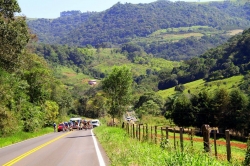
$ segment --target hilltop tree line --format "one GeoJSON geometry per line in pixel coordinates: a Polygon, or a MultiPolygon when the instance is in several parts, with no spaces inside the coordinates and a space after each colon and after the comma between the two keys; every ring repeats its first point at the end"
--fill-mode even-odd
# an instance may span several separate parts
{"type": "Polygon", "coordinates": [[[59,17],[55,19],[37,18],[39,19],[29,18],[27,19],[27,23],[32,32],[32,33],[37,34],[39,42],[43,42],[49,44],[56,44],[58,40],[59,42],[61,39],[61,37],[67,35],[69,31],[74,31],[76,27],[80,26],[82,24],[88,20],[91,16],[96,14],[96,12],[88,12],[84,13],[81,13],[68,16],[59,17]]]}
{"type": "Polygon", "coordinates": [[[114,45],[126,43],[137,37],[146,37],[152,33],[160,29],[161,29],[196,26],[208,26],[224,30],[240,28],[244,29],[250,25],[248,13],[249,11],[249,3],[242,5],[235,5],[234,3],[226,2],[216,2],[203,4],[197,3],[180,2],[159,1],[146,4],[133,4],[129,3],[121,4],[119,2],[110,8],[102,12],[86,14],[77,16],[59,18],[51,20],[49,19],[28,20],[28,24],[32,31],[38,35],[39,41],[47,43],[83,46],[90,44],[94,46],[103,43],[108,42],[114,45]]]}
{"type": "Polygon", "coordinates": [[[246,13],[240,17],[236,17],[214,7],[207,5],[183,2],[174,2],[166,1],[164,2],[156,2],[148,4],[139,4],[135,5],[130,3],[124,4],[118,3],[111,7],[111,8],[92,17],[86,22],[76,29],[76,31],[72,32],[61,40],[60,43],[65,44],[73,43],[81,46],[88,44],[94,45],[105,42],[109,42],[113,44],[120,44],[125,43],[136,37],[144,37],[160,29],[195,26],[205,26],[203,25],[225,29],[238,28],[240,27],[245,28],[249,26],[249,20],[245,19],[246,13]]]}

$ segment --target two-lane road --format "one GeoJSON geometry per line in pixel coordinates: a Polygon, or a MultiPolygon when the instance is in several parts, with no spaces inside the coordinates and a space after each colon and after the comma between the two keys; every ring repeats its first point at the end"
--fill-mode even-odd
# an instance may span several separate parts
{"type": "Polygon", "coordinates": [[[5,166],[11,165],[20,166],[78,166],[82,165],[95,166],[102,166],[109,165],[109,161],[105,153],[92,132],[92,130],[76,130],[71,132],[60,132],[48,134],[43,136],[27,140],[10,146],[6,147],[0,149],[0,165],[5,166]]]}

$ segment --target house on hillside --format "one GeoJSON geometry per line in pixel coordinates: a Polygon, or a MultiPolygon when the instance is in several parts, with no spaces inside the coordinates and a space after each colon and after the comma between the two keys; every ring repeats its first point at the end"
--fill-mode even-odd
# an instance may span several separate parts
{"type": "Polygon", "coordinates": [[[96,85],[97,84],[96,80],[89,80],[88,83],[90,85],[96,85]]]}

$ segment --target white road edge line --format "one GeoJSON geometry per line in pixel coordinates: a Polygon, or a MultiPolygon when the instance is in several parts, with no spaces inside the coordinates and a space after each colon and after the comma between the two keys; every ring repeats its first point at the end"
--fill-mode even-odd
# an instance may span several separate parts
{"type": "Polygon", "coordinates": [[[96,151],[100,166],[105,166],[105,163],[102,156],[97,143],[95,136],[93,133],[92,129],[91,128],[91,132],[95,147],[96,151]]]}

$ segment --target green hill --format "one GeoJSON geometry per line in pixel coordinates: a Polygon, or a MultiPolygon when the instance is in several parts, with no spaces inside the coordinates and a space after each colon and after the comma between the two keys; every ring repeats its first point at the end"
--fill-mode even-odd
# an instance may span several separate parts
{"type": "Polygon", "coordinates": [[[167,89],[174,86],[178,84],[183,84],[197,80],[201,79],[205,79],[207,81],[219,80],[241,74],[246,74],[250,68],[249,49],[250,33],[250,29],[246,29],[241,35],[237,35],[233,37],[226,43],[215,48],[211,49],[207,51],[202,55],[198,57],[185,61],[184,65],[178,68],[174,68],[171,74],[173,76],[164,78],[160,82],[158,88],[161,89],[167,89]]]}
{"type": "Polygon", "coordinates": [[[157,85],[159,80],[157,75],[163,70],[171,71],[175,67],[180,66],[181,62],[174,61],[170,61],[160,58],[154,58],[153,56],[142,51],[140,52],[132,52],[129,54],[124,52],[123,53],[121,49],[105,48],[82,47],[82,48],[73,47],[57,45],[37,44],[33,46],[33,51],[40,56],[45,58],[51,65],[57,78],[61,79],[63,83],[67,85],[71,90],[74,86],[84,90],[86,90],[90,88],[87,83],[89,79],[95,79],[100,80],[110,73],[113,66],[127,65],[131,68],[133,75],[135,81],[138,85],[143,84],[149,89],[157,90],[157,85]],[[131,54],[136,55],[132,59],[128,57],[131,54]]]}
{"type": "MultiPolygon", "coordinates": [[[[228,78],[214,81],[208,82],[204,81],[206,80],[201,79],[191,82],[184,84],[185,90],[182,92],[187,94],[188,93],[197,94],[203,90],[205,90],[209,92],[213,92],[217,89],[220,88],[224,88],[230,91],[232,89],[238,87],[242,84],[243,80],[243,75],[238,75],[240,76],[235,76],[228,78]]],[[[175,87],[174,87],[167,89],[158,91],[157,93],[165,99],[181,92],[177,91],[175,91],[175,87]]]]}
{"type": "Polygon", "coordinates": [[[184,27],[197,26],[209,26],[224,29],[235,29],[240,27],[245,28],[250,25],[247,19],[247,12],[244,6],[236,6],[232,4],[227,5],[222,8],[219,8],[214,5],[182,2],[158,1],[147,4],[132,4],[128,3],[124,4],[118,3],[113,6],[109,9],[95,15],[75,30],[70,32],[67,36],[60,41],[63,44],[68,44],[73,43],[79,45],[84,45],[89,44],[94,45],[106,42],[117,44],[125,43],[137,37],[145,37],[160,29],[184,27]],[[234,8],[234,11],[229,10],[234,8]]]}
{"type": "Polygon", "coordinates": [[[80,13],[70,16],[66,16],[55,19],[28,19],[27,22],[31,31],[37,35],[39,42],[50,44],[64,44],[74,46],[85,46],[89,44],[96,47],[105,43],[106,47],[113,48],[125,43],[131,42],[142,47],[144,51],[155,56],[170,60],[182,60],[189,59],[195,56],[203,54],[206,50],[222,44],[230,37],[228,32],[231,30],[243,30],[250,26],[250,19],[247,12],[250,10],[249,3],[243,3],[239,5],[235,3],[223,2],[200,3],[160,1],[150,3],[144,4],[118,3],[103,12],[94,12],[80,13]]]}

